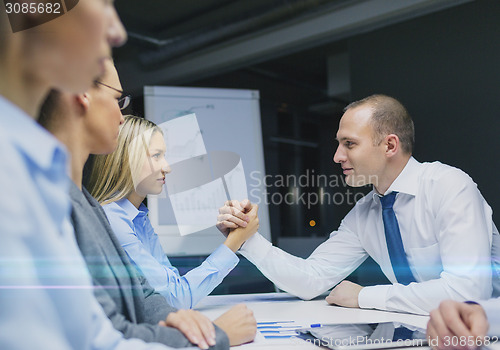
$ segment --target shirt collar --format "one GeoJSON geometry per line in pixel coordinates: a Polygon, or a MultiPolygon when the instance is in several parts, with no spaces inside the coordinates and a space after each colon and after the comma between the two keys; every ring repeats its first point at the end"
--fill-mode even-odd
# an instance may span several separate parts
{"type": "MultiPolygon", "coordinates": [[[[384,194],[385,195],[390,193],[394,191],[407,194],[414,196],[418,195],[418,181],[421,170],[421,163],[416,160],[411,156],[409,160],[401,172],[398,176],[393,182],[388,189],[384,194]]],[[[374,189],[373,197],[374,201],[377,197],[381,197],[374,189]]]]}
{"type": "Polygon", "coordinates": [[[124,209],[128,216],[133,220],[137,217],[140,216],[144,216],[148,213],[148,209],[142,202],[138,210],[127,198],[123,198],[123,199],[116,201],[116,204],[120,206],[123,210],[124,209]]]}
{"type": "Polygon", "coordinates": [[[56,138],[29,116],[20,108],[0,95],[0,128],[4,130],[7,135],[14,146],[40,168],[46,170],[53,166],[54,162],[61,162],[65,163],[67,159],[67,151],[63,144],[59,142],[56,138]]]}

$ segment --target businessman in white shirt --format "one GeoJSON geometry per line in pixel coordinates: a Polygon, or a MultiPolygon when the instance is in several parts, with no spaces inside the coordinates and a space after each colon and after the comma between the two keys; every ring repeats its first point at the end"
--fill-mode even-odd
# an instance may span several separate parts
{"type": "MultiPolygon", "coordinates": [[[[413,121],[402,104],[393,98],[382,95],[374,95],[348,105],[340,122],[337,137],[339,144],[333,160],[341,165],[347,184],[354,187],[372,185],[374,189],[359,201],[343,220],[339,228],[306,259],[295,257],[274,246],[257,233],[242,246],[241,253],[259,268],[261,272],[280,288],[304,299],[311,299],[335,286],[326,300],[331,304],[343,306],[427,314],[443,300],[474,300],[490,298],[492,292],[492,278],[491,259],[492,240],[497,241],[498,233],[492,219],[492,211],[470,177],[462,171],[439,162],[420,163],[412,157],[414,138],[413,121]],[[369,256],[374,259],[392,284],[365,287],[343,280],[369,256]]],[[[230,229],[244,224],[244,212],[252,205],[247,201],[231,201],[220,209],[217,226],[226,235],[230,229]]]]}

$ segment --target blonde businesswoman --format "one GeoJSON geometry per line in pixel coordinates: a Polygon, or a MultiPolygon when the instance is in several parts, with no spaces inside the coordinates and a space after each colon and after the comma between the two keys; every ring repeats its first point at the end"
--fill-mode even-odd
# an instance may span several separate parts
{"type": "Polygon", "coordinates": [[[139,117],[127,116],[120,131],[117,151],[109,155],[97,157],[90,178],[89,191],[103,206],[112,227],[122,246],[130,258],[155,289],[166,298],[171,305],[178,308],[192,308],[204,297],[209,294],[238,263],[238,259],[235,253],[244,242],[258,230],[257,205],[248,215],[248,226],[233,231],[219,247],[199,266],[181,276],[176,268],[172,266],[162,247],[147,215],[148,210],[142,202],[148,194],[160,194],[170,169],[164,157],[166,148],[161,129],[152,122],[139,117]]]}

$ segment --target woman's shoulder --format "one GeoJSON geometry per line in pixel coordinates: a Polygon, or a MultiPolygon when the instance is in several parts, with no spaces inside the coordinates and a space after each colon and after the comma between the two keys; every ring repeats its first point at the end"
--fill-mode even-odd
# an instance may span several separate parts
{"type": "Polygon", "coordinates": [[[102,206],[107,216],[111,226],[115,232],[122,232],[127,229],[133,229],[134,227],[133,223],[133,219],[126,210],[121,204],[120,201],[117,201],[106,204],[102,206]]]}

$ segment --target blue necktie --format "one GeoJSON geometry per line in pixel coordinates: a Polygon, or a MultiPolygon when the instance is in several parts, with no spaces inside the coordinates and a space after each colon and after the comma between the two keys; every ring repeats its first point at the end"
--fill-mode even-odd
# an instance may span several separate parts
{"type": "Polygon", "coordinates": [[[397,281],[402,284],[407,285],[416,281],[411,271],[404,249],[397,219],[393,207],[397,192],[392,192],[387,195],[380,198],[382,206],[382,214],[386,239],[389,254],[391,262],[397,281]]]}

